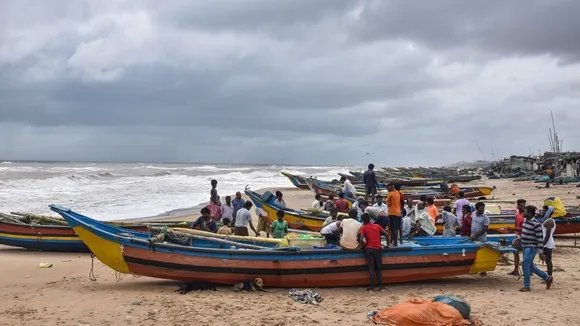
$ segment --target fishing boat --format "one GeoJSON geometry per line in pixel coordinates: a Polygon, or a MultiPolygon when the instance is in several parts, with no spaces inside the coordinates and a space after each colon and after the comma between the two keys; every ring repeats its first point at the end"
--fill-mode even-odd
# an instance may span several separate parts
{"type": "Polygon", "coordinates": [[[302,176],[288,173],[288,172],[281,171],[281,174],[288,178],[294,186],[295,186],[300,189],[309,189],[308,185],[306,183],[306,178],[302,176]]]}
{"type": "MultiPolygon", "coordinates": [[[[65,220],[58,221],[51,217],[48,218],[44,216],[29,214],[25,214],[38,222],[38,217],[43,217],[46,222],[51,224],[40,224],[28,221],[20,216],[12,214],[0,214],[0,244],[15,247],[23,248],[29,250],[33,250],[57,252],[89,252],[88,248],[82,241],[71,227],[67,224],[65,220]]],[[[108,222],[111,224],[125,227],[129,230],[140,231],[147,231],[150,226],[160,225],[176,227],[178,226],[185,227],[191,225],[186,222],[146,223],[136,223],[108,222]]]]}
{"type": "MultiPolygon", "coordinates": [[[[202,281],[227,285],[258,277],[262,278],[266,287],[318,287],[359,286],[368,284],[368,267],[362,250],[348,251],[337,249],[316,249],[304,250],[296,248],[276,249],[221,249],[196,247],[163,242],[158,243],[128,234],[117,228],[105,228],[90,219],[61,206],[51,205],[51,209],[62,215],[101,262],[118,272],[165,279],[189,281],[202,281]]],[[[493,271],[501,254],[514,251],[514,249],[487,244],[475,243],[460,243],[462,244],[423,246],[402,246],[382,250],[384,283],[396,283],[431,279],[493,271]]]]}

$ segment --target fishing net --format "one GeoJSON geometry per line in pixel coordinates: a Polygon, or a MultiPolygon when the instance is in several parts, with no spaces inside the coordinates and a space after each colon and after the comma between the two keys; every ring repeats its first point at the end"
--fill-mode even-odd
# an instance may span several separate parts
{"type": "Polygon", "coordinates": [[[472,325],[471,322],[463,318],[460,312],[453,307],[442,302],[436,302],[430,299],[410,299],[380,311],[372,317],[372,321],[376,324],[395,326],[457,326],[472,325]]]}

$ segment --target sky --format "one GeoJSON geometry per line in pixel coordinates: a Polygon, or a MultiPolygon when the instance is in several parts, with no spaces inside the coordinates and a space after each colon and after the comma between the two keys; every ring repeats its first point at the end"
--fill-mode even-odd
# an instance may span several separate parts
{"type": "Polygon", "coordinates": [[[0,160],[45,160],[226,163],[265,163],[337,165],[436,165],[533,153],[549,149],[550,110],[554,113],[557,129],[565,150],[575,150],[573,140],[580,138],[580,45],[577,34],[580,29],[580,2],[572,0],[457,1],[323,0],[246,0],[88,1],[78,0],[46,1],[0,1],[0,160]]]}

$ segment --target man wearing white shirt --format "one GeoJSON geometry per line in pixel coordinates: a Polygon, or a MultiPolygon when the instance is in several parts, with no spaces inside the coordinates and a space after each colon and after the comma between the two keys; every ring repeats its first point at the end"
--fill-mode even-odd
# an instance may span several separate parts
{"type": "Polygon", "coordinates": [[[316,194],[315,197],[315,199],[312,204],[312,208],[317,210],[322,211],[324,208],[324,203],[321,199],[321,195],[320,194],[316,194]]]}
{"type": "Polygon", "coordinates": [[[388,206],[383,202],[383,198],[381,195],[377,195],[376,198],[376,202],[372,207],[378,208],[382,210],[382,211],[386,213],[388,210],[388,206]]]}
{"type": "Polygon", "coordinates": [[[351,181],[346,178],[347,177],[342,177],[341,180],[342,181],[344,182],[342,190],[342,193],[347,197],[353,198],[356,194],[356,188],[352,185],[351,181]]]}

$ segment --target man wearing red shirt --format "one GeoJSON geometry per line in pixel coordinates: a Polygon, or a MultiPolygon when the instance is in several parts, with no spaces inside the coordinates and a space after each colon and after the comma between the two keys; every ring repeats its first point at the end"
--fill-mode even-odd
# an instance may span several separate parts
{"type": "Polygon", "coordinates": [[[363,224],[359,231],[358,240],[364,250],[370,274],[370,286],[367,291],[374,292],[377,288],[378,283],[378,291],[386,291],[385,287],[383,286],[382,271],[382,253],[381,234],[388,238],[388,234],[380,225],[371,223],[369,213],[364,213],[361,217],[363,224]],[[379,281],[375,284],[375,278],[379,281]]]}
{"type": "Polygon", "coordinates": [[[525,221],[524,212],[526,204],[526,199],[517,199],[517,206],[514,223],[514,229],[510,229],[515,232],[516,238],[511,245],[518,250],[514,254],[514,270],[507,275],[519,276],[520,275],[519,271],[520,261],[519,251],[522,251],[521,236],[521,230],[525,221]]]}
{"type": "Polygon", "coordinates": [[[349,212],[349,208],[348,201],[344,198],[344,194],[343,192],[339,192],[338,197],[339,197],[335,202],[334,204],[337,210],[342,213],[347,213],[349,212]]]}

